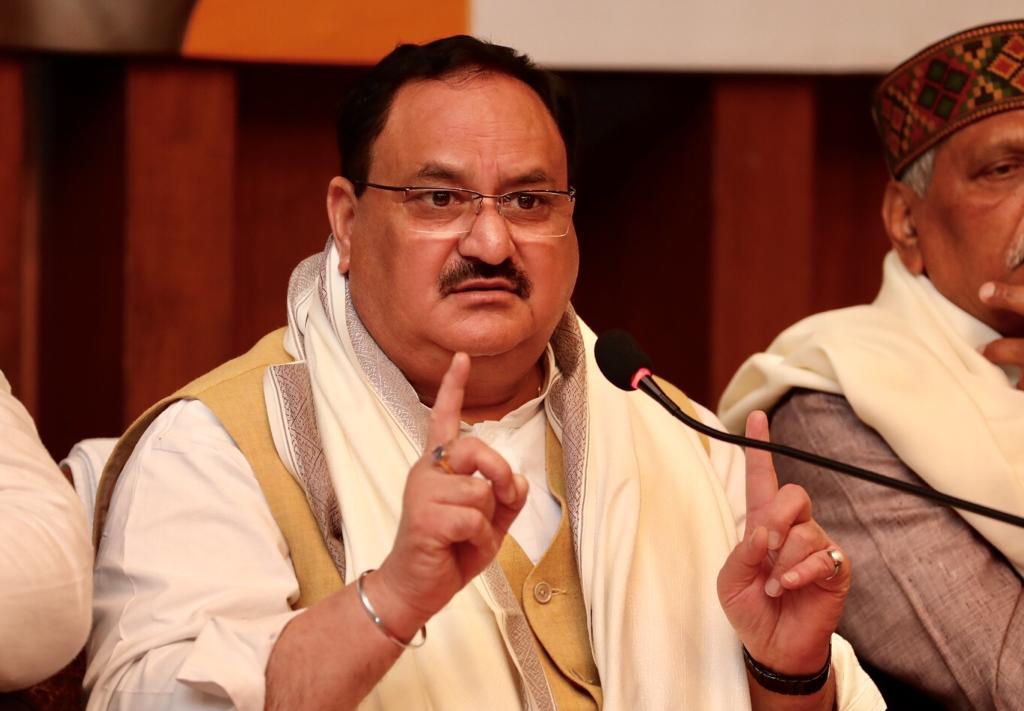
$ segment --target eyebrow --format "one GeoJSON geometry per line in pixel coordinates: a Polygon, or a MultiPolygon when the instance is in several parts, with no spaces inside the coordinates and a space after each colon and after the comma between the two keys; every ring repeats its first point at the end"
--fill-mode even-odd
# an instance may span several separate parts
{"type": "Polygon", "coordinates": [[[457,182],[458,178],[458,172],[453,168],[435,163],[429,163],[421,167],[414,176],[417,178],[429,178],[457,182]]]}
{"type": "Polygon", "coordinates": [[[516,187],[531,186],[539,184],[553,184],[554,180],[548,173],[541,169],[537,169],[516,177],[506,183],[508,187],[516,187]]]}
{"type": "MultiPolygon", "coordinates": [[[[439,163],[428,163],[421,167],[416,173],[414,177],[418,179],[431,179],[464,185],[461,175],[457,169],[439,163]]],[[[513,188],[519,188],[541,184],[551,184],[555,182],[548,173],[542,169],[534,169],[504,182],[504,189],[513,188]]]]}

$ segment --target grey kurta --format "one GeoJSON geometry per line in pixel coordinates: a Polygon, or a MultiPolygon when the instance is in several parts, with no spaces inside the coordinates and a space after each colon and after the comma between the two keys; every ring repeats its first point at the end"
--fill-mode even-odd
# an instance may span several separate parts
{"type": "MultiPolygon", "coordinates": [[[[838,632],[852,642],[861,660],[918,689],[949,708],[1024,709],[1024,587],[1012,567],[954,511],[914,496],[829,472],[782,456],[775,459],[780,481],[803,484],[813,500],[815,517],[853,558],[853,585],[838,632]]],[[[772,421],[772,439],[921,485],[928,486],[899,460],[878,433],[861,422],[842,396],[795,390],[775,411],[772,421]]]]}

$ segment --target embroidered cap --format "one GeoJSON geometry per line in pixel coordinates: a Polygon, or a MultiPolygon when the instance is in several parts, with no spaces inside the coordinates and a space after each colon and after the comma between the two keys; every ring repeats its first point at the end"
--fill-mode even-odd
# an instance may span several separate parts
{"type": "Polygon", "coordinates": [[[874,92],[872,111],[876,126],[882,139],[887,163],[891,174],[898,177],[913,161],[948,136],[973,122],[1003,111],[1024,108],[1024,19],[984,25],[952,35],[926,48],[891,71],[874,92]]]}

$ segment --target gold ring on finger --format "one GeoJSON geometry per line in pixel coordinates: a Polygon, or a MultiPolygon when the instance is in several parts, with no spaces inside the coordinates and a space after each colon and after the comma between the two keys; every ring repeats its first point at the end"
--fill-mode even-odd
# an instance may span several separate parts
{"type": "Polygon", "coordinates": [[[455,473],[450,464],[449,459],[449,455],[448,444],[442,444],[435,447],[431,452],[431,463],[446,473],[451,474],[455,473]]]}
{"type": "Polygon", "coordinates": [[[833,564],[833,569],[831,574],[823,580],[829,581],[835,579],[838,575],[844,562],[844,557],[841,551],[835,549],[831,549],[826,552],[831,559],[833,564]]]}

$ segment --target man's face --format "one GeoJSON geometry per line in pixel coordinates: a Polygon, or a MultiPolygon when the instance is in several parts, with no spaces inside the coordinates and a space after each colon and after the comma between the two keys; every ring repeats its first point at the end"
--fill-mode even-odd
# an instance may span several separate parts
{"type": "MultiPolygon", "coordinates": [[[[578,269],[578,246],[573,228],[564,237],[515,238],[492,200],[487,199],[468,234],[433,234],[415,231],[401,193],[368,188],[352,205],[346,234],[338,235],[343,271],[348,270],[353,301],[365,325],[387,354],[405,371],[434,371],[439,360],[446,364],[451,352],[461,350],[473,356],[521,355],[523,364],[537,360],[568,304],[578,269]]],[[[528,189],[568,189],[566,149],[553,119],[537,95],[528,86],[505,75],[486,73],[407,83],[396,93],[384,129],[373,144],[368,181],[385,185],[466,188],[490,195],[528,189]]]]}
{"type": "Polygon", "coordinates": [[[979,286],[988,281],[1001,281],[1024,285],[1024,110],[1013,110],[979,121],[952,135],[936,152],[932,181],[925,195],[912,205],[913,227],[917,233],[925,272],[939,291],[954,303],[1007,336],[1024,335],[1024,319],[1008,312],[993,309],[983,304],[978,297],[979,286]]]}

